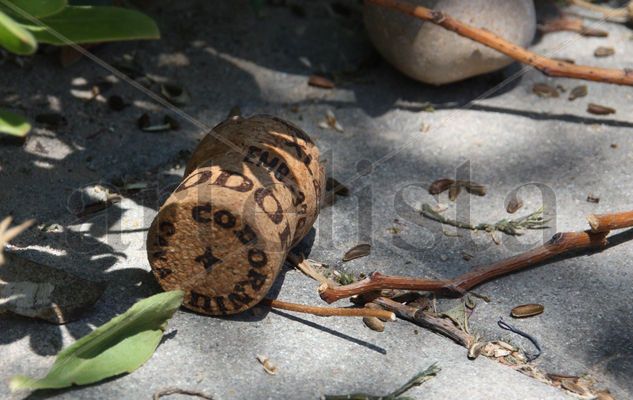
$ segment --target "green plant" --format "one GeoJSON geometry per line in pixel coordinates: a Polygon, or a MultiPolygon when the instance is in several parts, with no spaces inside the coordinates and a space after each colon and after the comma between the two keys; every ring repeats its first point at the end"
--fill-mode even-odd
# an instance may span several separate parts
{"type": "MultiPolygon", "coordinates": [[[[157,25],[151,18],[137,11],[123,8],[106,6],[69,6],[67,0],[0,0],[0,46],[12,53],[19,55],[30,55],[36,52],[39,43],[61,45],[144,39],[158,39],[160,35],[157,25]]],[[[21,137],[26,135],[30,129],[28,122],[21,116],[0,110],[0,132],[21,137]]]]}

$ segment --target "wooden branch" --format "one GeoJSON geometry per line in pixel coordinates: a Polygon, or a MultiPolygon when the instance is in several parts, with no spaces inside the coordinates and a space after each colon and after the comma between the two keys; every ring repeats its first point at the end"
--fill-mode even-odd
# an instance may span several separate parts
{"type": "Polygon", "coordinates": [[[607,20],[626,18],[624,19],[630,19],[630,10],[633,10],[633,8],[630,1],[627,7],[618,8],[614,8],[598,5],[585,0],[570,0],[570,3],[579,7],[603,14],[607,20]]]}
{"type": "Polygon", "coordinates": [[[365,317],[374,317],[389,320],[394,322],[396,318],[393,312],[383,310],[364,308],[337,308],[312,306],[287,302],[265,298],[259,303],[270,307],[279,309],[322,316],[342,316],[365,317]]]}
{"type": "Polygon", "coordinates": [[[527,268],[561,254],[584,249],[605,246],[607,232],[597,232],[586,231],[582,232],[573,232],[557,233],[545,244],[523,253],[474,270],[450,280],[434,280],[414,278],[399,276],[388,276],[373,272],[370,277],[350,285],[335,287],[329,287],[322,285],[319,289],[320,296],[324,301],[331,303],[342,298],[374,291],[386,289],[403,289],[451,293],[460,295],[480,284],[507,274],[527,268]]]}
{"type": "Polygon", "coordinates": [[[398,276],[389,276],[383,275],[375,271],[368,277],[360,281],[347,285],[332,287],[323,284],[319,288],[320,297],[328,303],[331,303],[340,299],[364,293],[386,289],[420,290],[427,291],[441,291],[451,284],[452,282],[448,280],[438,280],[417,278],[398,276]]]}
{"type": "Polygon", "coordinates": [[[475,337],[457,328],[451,320],[447,318],[441,318],[434,316],[427,312],[421,309],[405,305],[384,297],[379,297],[372,301],[388,310],[390,310],[400,317],[415,323],[425,328],[448,337],[457,343],[469,349],[476,342],[475,337]]]}
{"type": "Polygon", "coordinates": [[[444,13],[398,0],[365,0],[371,3],[398,11],[435,24],[500,52],[524,64],[531,65],[546,75],[553,77],[562,77],[579,79],[623,85],[633,85],[633,70],[626,69],[620,70],[602,68],[577,65],[561,61],[556,61],[529,51],[487,30],[473,27],[451,17],[444,13]]]}
{"type": "Polygon", "coordinates": [[[587,220],[593,232],[606,232],[612,230],[621,229],[631,227],[633,227],[633,211],[628,211],[624,212],[607,214],[592,214],[587,217],[587,220]]]}

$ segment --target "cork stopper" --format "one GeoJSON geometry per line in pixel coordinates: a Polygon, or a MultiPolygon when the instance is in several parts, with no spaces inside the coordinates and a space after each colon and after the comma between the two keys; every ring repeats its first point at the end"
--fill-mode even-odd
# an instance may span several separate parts
{"type": "Polygon", "coordinates": [[[318,149],[306,134],[298,128],[282,120],[271,116],[260,115],[248,118],[234,117],[218,125],[198,145],[187,166],[184,179],[162,206],[149,230],[147,242],[148,257],[155,277],[165,290],[181,289],[185,291],[184,306],[198,312],[211,315],[225,315],[239,313],[255,305],[265,296],[279,273],[289,250],[305,236],[315,221],[320,207],[324,177],[318,149]]]}

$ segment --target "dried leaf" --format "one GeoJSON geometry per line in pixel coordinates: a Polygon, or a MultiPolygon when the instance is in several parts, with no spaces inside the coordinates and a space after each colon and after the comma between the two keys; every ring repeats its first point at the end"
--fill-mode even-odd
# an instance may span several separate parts
{"type": "Polygon", "coordinates": [[[544,83],[538,83],[534,85],[532,89],[533,93],[540,97],[551,98],[555,98],[559,97],[559,93],[557,89],[554,87],[544,83]]]}
{"type": "Polygon", "coordinates": [[[462,300],[458,305],[444,312],[439,314],[448,318],[452,321],[464,332],[469,333],[468,319],[469,315],[466,305],[462,300]]]}
{"type": "Polygon", "coordinates": [[[371,244],[360,244],[353,247],[346,252],[342,259],[342,260],[346,262],[355,259],[369,255],[371,251],[371,244]]]}
{"type": "Polygon", "coordinates": [[[575,380],[571,379],[562,379],[561,382],[561,386],[565,389],[576,394],[583,396],[587,394],[588,390],[584,387],[577,383],[575,380]]]}
{"type": "Polygon", "coordinates": [[[256,358],[262,365],[265,372],[271,375],[276,375],[277,371],[277,367],[271,362],[267,356],[261,355],[257,355],[256,358]]]}
{"type": "Polygon", "coordinates": [[[24,259],[13,253],[6,253],[6,263],[0,270],[0,311],[6,311],[27,317],[41,319],[56,324],[64,324],[79,318],[83,312],[92,307],[101,296],[105,288],[105,284],[88,281],[60,270],[24,259]]]}
{"type": "Polygon", "coordinates": [[[616,110],[610,107],[605,106],[593,103],[589,103],[587,107],[587,112],[598,115],[607,115],[612,114],[616,112],[616,110]]]}
{"type": "Polygon", "coordinates": [[[180,291],[172,291],[158,294],[138,302],[123,314],[114,318],[59,353],[55,362],[45,378],[35,379],[24,376],[14,376],[9,383],[12,391],[27,389],[31,390],[68,387],[72,385],[84,385],[100,381],[107,378],[136,370],[152,356],[162,337],[168,320],[181,305],[184,293],[180,291]]]}
{"type": "Polygon", "coordinates": [[[511,311],[511,316],[515,318],[525,318],[534,316],[542,314],[544,311],[544,306],[540,304],[524,304],[526,305],[515,306],[511,311]]]}
{"type": "Polygon", "coordinates": [[[308,80],[308,84],[311,86],[317,87],[325,89],[331,89],[335,88],[335,86],[334,82],[329,79],[319,75],[311,75],[308,80]]]}
{"type": "Polygon", "coordinates": [[[429,194],[434,195],[440,194],[441,193],[449,189],[455,182],[453,179],[446,178],[442,178],[435,181],[429,186],[428,190],[429,194]]]}
{"type": "Polygon", "coordinates": [[[572,89],[569,95],[568,100],[572,101],[578,98],[585,97],[588,93],[588,89],[587,85],[579,85],[581,86],[577,86],[572,89]]]}
{"type": "Polygon", "coordinates": [[[594,52],[594,56],[597,57],[607,57],[615,54],[615,49],[611,47],[605,47],[601,46],[597,48],[596,48],[594,52]]]}

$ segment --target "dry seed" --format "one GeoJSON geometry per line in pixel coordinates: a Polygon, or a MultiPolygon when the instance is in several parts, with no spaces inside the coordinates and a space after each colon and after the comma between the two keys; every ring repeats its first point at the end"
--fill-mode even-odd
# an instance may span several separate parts
{"type": "Polygon", "coordinates": [[[541,97],[551,98],[555,98],[559,97],[559,93],[556,88],[544,83],[538,83],[534,85],[532,89],[533,93],[541,97]]]}
{"type": "Polygon", "coordinates": [[[511,316],[517,318],[523,318],[535,316],[540,314],[544,312],[544,306],[540,304],[527,304],[514,307],[511,311],[511,316]]]}
{"type": "Polygon", "coordinates": [[[483,185],[470,181],[457,181],[457,183],[465,188],[468,193],[473,194],[480,196],[485,196],[486,192],[486,187],[483,185]]]}
{"type": "Polygon", "coordinates": [[[519,197],[515,195],[513,198],[511,198],[506,206],[506,211],[511,214],[514,213],[524,206],[523,202],[519,197]]]}
{"type": "Polygon", "coordinates": [[[349,261],[357,258],[364,257],[370,254],[371,248],[372,247],[368,244],[360,244],[358,245],[353,247],[345,253],[342,260],[345,261],[349,261]]]}
{"type": "Polygon", "coordinates": [[[363,319],[363,323],[369,328],[374,331],[381,332],[383,332],[385,328],[385,325],[383,321],[376,317],[364,317],[363,319]]]}
{"type": "Polygon", "coordinates": [[[316,75],[311,75],[308,80],[308,84],[311,86],[317,87],[325,89],[333,89],[335,86],[334,82],[322,76],[316,75]]]}
{"type": "Polygon", "coordinates": [[[256,358],[262,365],[265,372],[271,375],[275,375],[277,371],[277,367],[273,364],[272,363],[267,356],[261,355],[257,355],[256,358]]]}
{"type": "Polygon", "coordinates": [[[593,103],[589,103],[587,107],[587,112],[598,115],[605,115],[612,114],[616,112],[616,110],[610,107],[600,105],[593,103]]]}
{"type": "Polygon", "coordinates": [[[594,52],[594,56],[597,57],[607,57],[612,55],[616,53],[615,52],[614,48],[610,47],[604,47],[602,46],[597,48],[594,52]]]}
{"type": "Polygon", "coordinates": [[[442,178],[435,181],[429,186],[428,190],[429,194],[434,195],[439,194],[445,191],[451,187],[455,182],[453,179],[446,178],[442,178]]]}
{"type": "Polygon", "coordinates": [[[569,95],[568,100],[572,101],[578,98],[585,97],[588,93],[588,89],[586,85],[579,85],[581,86],[577,86],[572,89],[569,95]]]}
{"type": "Polygon", "coordinates": [[[461,185],[457,184],[454,184],[450,186],[449,189],[448,197],[450,201],[455,201],[459,194],[461,190],[461,185]]]}

